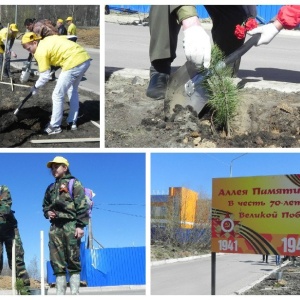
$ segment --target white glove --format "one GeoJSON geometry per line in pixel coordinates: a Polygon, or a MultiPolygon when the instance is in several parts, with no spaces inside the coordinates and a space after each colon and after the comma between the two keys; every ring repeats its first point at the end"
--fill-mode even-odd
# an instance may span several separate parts
{"type": "Polygon", "coordinates": [[[187,60],[193,62],[197,68],[201,68],[203,64],[204,68],[209,68],[210,64],[211,56],[211,44],[209,35],[205,31],[202,26],[195,25],[188,28],[183,31],[184,35],[183,46],[187,60]]]}
{"type": "Polygon", "coordinates": [[[279,33],[279,31],[272,22],[271,24],[264,25],[256,28],[252,30],[247,32],[251,36],[258,33],[261,33],[261,36],[256,46],[263,45],[261,44],[266,44],[270,43],[275,36],[279,33]]]}
{"type": "Polygon", "coordinates": [[[31,92],[33,96],[37,94],[38,93],[38,89],[34,86],[31,88],[31,92]]]}

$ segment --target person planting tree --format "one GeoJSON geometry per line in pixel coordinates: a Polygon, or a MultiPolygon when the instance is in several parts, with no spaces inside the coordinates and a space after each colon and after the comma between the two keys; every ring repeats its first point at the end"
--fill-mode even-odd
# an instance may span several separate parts
{"type": "Polygon", "coordinates": [[[70,102],[70,110],[67,118],[67,122],[71,130],[76,130],[79,107],[79,101],[78,86],[84,74],[90,66],[90,57],[86,50],[80,45],[69,40],[64,36],[54,35],[46,37],[43,39],[32,32],[26,32],[21,41],[23,48],[33,54],[38,64],[39,77],[32,89],[31,88],[32,95],[36,95],[41,87],[50,80],[51,66],[60,67],[62,68],[52,95],[52,114],[50,122],[43,131],[49,135],[61,133],[62,131],[61,127],[63,115],[63,107],[65,96],[67,94],[70,102]]]}

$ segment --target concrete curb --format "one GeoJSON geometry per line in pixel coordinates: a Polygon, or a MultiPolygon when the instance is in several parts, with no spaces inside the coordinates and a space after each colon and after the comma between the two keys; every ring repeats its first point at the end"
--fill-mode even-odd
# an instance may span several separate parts
{"type": "MultiPolygon", "coordinates": [[[[207,254],[206,254],[198,256],[193,256],[181,258],[173,259],[168,259],[159,261],[155,261],[151,262],[151,266],[155,266],[160,265],[173,263],[187,261],[209,257],[211,257],[211,253],[207,254]]],[[[224,255],[226,254],[224,253],[217,253],[217,256],[224,255]]]]}
{"type": "MultiPolygon", "coordinates": [[[[283,82],[273,81],[268,81],[262,80],[255,78],[233,78],[233,82],[243,86],[243,88],[252,88],[261,90],[265,89],[269,89],[287,93],[293,93],[300,92],[300,85],[296,83],[283,82]]],[[[108,77],[113,78],[119,76],[125,78],[133,78],[137,76],[145,80],[149,80],[149,70],[125,69],[118,70],[118,69],[110,67],[105,67],[105,77],[108,78],[108,77]]]]}
{"type": "MultiPolygon", "coordinates": [[[[94,287],[80,287],[80,293],[84,294],[85,291],[94,292],[92,291],[98,292],[96,291],[103,292],[117,291],[115,292],[122,291],[141,290],[145,290],[147,286],[143,285],[125,285],[123,286],[114,286],[94,287]]],[[[12,290],[0,290],[0,295],[12,295],[12,290]]],[[[56,289],[54,288],[49,288],[47,292],[47,295],[55,295],[56,293],[56,289]]]]}

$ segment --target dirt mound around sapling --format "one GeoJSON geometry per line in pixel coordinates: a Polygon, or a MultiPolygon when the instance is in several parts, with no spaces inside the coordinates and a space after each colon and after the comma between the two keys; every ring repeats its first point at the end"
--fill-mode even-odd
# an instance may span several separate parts
{"type": "Polygon", "coordinates": [[[240,90],[240,95],[238,111],[231,125],[230,136],[226,135],[223,130],[214,126],[212,115],[209,111],[199,119],[190,108],[178,109],[172,119],[166,121],[164,110],[164,100],[155,100],[148,98],[145,93],[149,81],[140,77],[130,78],[112,74],[106,78],[105,87],[105,145],[109,148],[216,148],[300,148],[300,93],[284,93],[269,89],[265,90],[244,88],[240,90]]]}

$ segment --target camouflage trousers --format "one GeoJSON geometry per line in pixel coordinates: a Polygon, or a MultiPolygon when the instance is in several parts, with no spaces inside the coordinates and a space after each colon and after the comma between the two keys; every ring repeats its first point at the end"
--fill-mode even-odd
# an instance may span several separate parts
{"type": "Polygon", "coordinates": [[[16,277],[22,280],[25,286],[29,286],[30,284],[29,276],[27,272],[24,260],[24,251],[23,246],[19,232],[18,228],[11,227],[7,224],[1,224],[0,227],[0,275],[3,268],[3,246],[5,246],[9,268],[12,269],[12,251],[13,239],[15,239],[16,263],[16,277]]]}
{"type": "Polygon", "coordinates": [[[81,271],[80,252],[80,239],[75,238],[76,221],[69,221],[65,222],[55,221],[50,228],[49,236],[49,240],[50,262],[55,275],[65,275],[67,270],[70,274],[74,273],[78,273],[81,271]]]}

